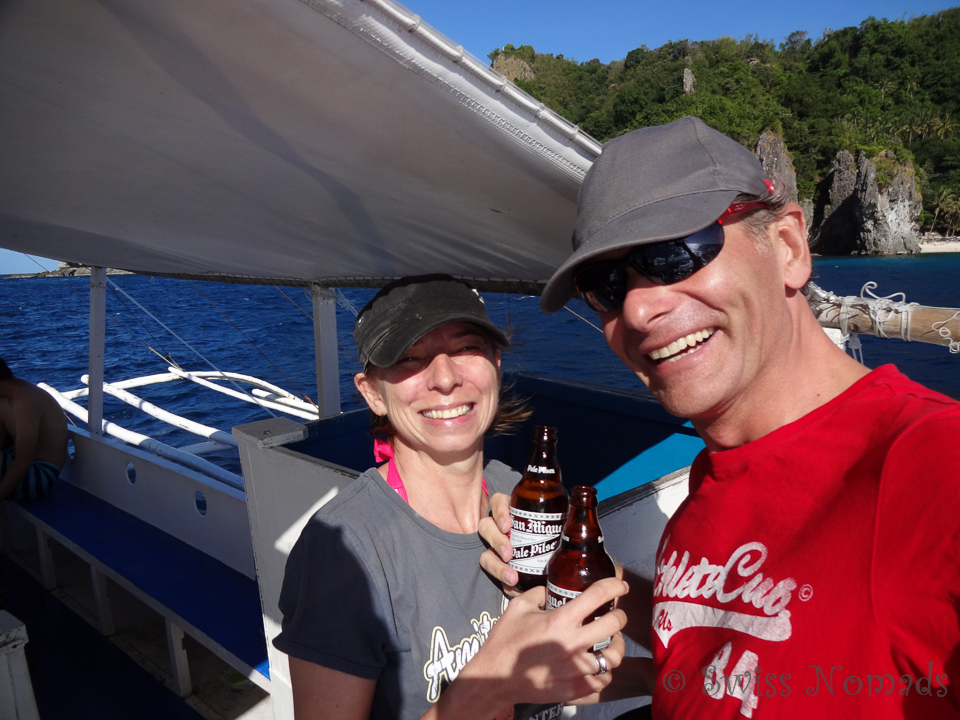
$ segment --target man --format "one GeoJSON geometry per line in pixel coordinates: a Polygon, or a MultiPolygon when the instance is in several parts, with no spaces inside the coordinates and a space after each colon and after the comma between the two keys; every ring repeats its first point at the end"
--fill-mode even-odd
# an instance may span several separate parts
{"type": "MultiPolygon", "coordinates": [[[[618,602],[630,618],[625,632],[652,650],[656,680],[638,659],[637,678],[625,676],[626,659],[610,688],[647,684],[656,718],[960,717],[957,694],[960,677],[960,544],[956,438],[960,436],[960,404],[909,381],[890,365],[870,372],[839,350],[819,327],[801,291],[811,273],[803,212],[765,178],[761,165],[748,150],[690,116],[670,124],[638,130],[607,143],[582,186],[573,253],[547,284],[540,306],[552,313],[577,293],[599,313],[608,345],[672,414],[688,417],[707,445],[691,467],[689,496],[668,523],[660,542],[653,586],[631,576],[631,593],[618,602]]],[[[514,579],[500,561],[510,552],[489,520],[481,531],[501,557],[488,550],[481,563],[508,583],[514,579]]],[[[504,500],[498,497],[493,514],[504,529],[504,500]]]]}
{"type": "Polygon", "coordinates": [[[50,491],[66,460],[68,434],[65,417],[57,402],[46,392],[26,381],[16,378],[4,361],[0,358],[0,469],[0,502],[10,496],[18,500],[34,500],[42,498],[50,491]]]}

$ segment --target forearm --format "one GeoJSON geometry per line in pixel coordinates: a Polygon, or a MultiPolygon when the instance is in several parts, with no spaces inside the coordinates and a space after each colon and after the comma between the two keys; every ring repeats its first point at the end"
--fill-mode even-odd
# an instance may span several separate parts
{"type": "Polygon", "coordinates": [[[513,705],[505,705],[499,698],[503,697],[503,687],[498,683],[488,678],[476,678],[461,675],[443,692],[438,700],[419,720],[427,720],[491,720],[497,716],[502,709],[513,705]]]}

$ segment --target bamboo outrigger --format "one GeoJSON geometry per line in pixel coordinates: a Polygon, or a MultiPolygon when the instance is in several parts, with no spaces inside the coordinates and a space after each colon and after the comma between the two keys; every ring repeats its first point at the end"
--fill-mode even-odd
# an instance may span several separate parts
{"type": "Polygon", "coordinates": [[[960,309],[923,306],[916,303],[907,303],[901,293],[887,297],[878,297],[872,293],[877,283],[865,283],[860,296],[840,297],[819,287],[811,282],[808,286],[806,293],[810,306],[822,327],[839,330],[844,337],[852,337],[857,334],[868,334],[883,338],[898,338],[906,341],[927,343],[947,347],[951,353],[960,353],[960,309]],[[899,294],[902,300],[893,300],[899,294]]]}

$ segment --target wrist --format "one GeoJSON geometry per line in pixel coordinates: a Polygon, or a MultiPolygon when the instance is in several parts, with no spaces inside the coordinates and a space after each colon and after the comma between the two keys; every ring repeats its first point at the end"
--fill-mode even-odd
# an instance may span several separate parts
{"type": "Polygon", "coordinates": [[[499,644],[489,638],[477,654],[466,663],[455,679],[441,695],[435,706],[438,712],[434,720],[466,720],[474,717],[480,720],[492,720],[506,707],[512,707],[517,701],[517,689],[512,674],[503,661],[507,653],[498,652],[499,644]]]}

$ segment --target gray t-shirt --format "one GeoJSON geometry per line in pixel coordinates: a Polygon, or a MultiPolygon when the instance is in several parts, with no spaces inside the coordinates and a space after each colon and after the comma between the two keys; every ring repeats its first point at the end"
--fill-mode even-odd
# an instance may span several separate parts
{"type": "MultiPolygon", "coordinates": [[[[277,648],[289,655],[352,675],[377,680],[371,719],[418,718],[426,712],[484,641],[507,605],[499,584],[480,569],[479,556],[484,548],[478,534],[465,535],[443,531],[416,513],[372,467],[313,516],[289,556],[279,605],[283,615],[282,631],[273,642],[277,648]]],[[[483,471],[489,491],[510,493],[520,475],[501,463],[491,460],[483,471]]],[[[516,719],[559,717],[559,707],[517,708],[516,719]]]]}

